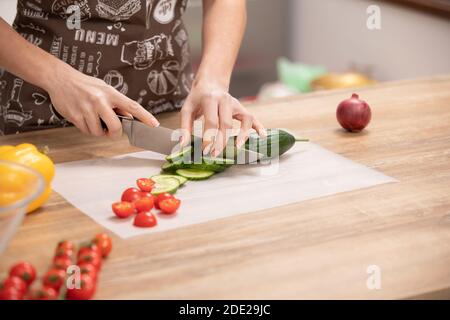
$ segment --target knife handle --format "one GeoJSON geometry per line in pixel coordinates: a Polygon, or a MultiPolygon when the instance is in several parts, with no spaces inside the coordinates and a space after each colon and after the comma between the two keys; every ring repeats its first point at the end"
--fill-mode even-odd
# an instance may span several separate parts
{"type": "MultiPolygon", "coordinates": [[[[120,121],[122,122],[124,119],[129,120],[133,120],[133,118],[116,114],[120,121]]],[[[100,118],[101,125],[104,130],[107,130],[107,126],[105,122],[100,118]]]]}

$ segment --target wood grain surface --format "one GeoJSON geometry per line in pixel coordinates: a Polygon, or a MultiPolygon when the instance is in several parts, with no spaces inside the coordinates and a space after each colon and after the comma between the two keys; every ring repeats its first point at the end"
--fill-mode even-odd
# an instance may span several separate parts
{"type": "MultiPolygon", "coordinates": [[[[340,129],[335,118],[335,110],[338,103],[352,93],[347,90],[321,92],[249,105],[249,109],[268,127],[286,128],[330,150],[398,179],[399,183],[392,183],[200,224],[170,231],[123,240],[113,236],[114,250],[102,270],[96,299],[167,299],[189,298],[247,299],[356,298],[360,299],[425,298],[450,298],[450,75],[387,83],[356,90],[370,104],[373,112],[372,121],[367,130],[359,134],[349,134],[340,129]],[[369,290],[365,284],[369,276],[366,271],[370,265],[380,266],[381,274],[381,289],[369,290]]],[[[0,276],[4,276],[11,264],[19,260],[27,260],[35,264],[41,274],[48,268],[56,243],[63,238],[78,241],[86,240],[104,229],[69,204],[54,191],[50,200],[43,208],[28,216],[7,250],[0,258],[0,276]]],[[[72,127],[1,137],[0,144],[34,143],[39,146],[49,145],[51,158],[57,163],[120,154],[138,150],[129,146],[125,138],[117,141],[82,136],[72,127]]],[[[177,127],[179,114],[164,114],[159,118],[164,126],[177,127]]],[[[110,209],[105,207],[105,215],[111,215],[110,209]]]]}

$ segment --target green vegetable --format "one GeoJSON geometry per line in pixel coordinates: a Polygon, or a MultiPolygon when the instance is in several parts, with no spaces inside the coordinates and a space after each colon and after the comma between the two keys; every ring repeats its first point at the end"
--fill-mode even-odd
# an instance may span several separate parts
{"type": "Polygon", "coordinates": [[[151,192],[153,195],[157,195],[164,192],[175,193],[178,188],[180,185],[179,179],[169,176],[167,177],[158,178],[158,181],[155,181],[155,185],[151,192]]]}
{"type": "Polygon", "coordinates": [[[180,169],[176,170],[177,174],[190,180],[202,180],[207,179],[213,175],[215,174],[215,172],[206,170],[194,169],[180,169]]]}
{"type": "Polygon", "coordinates": [[[160,175],[156,175],[151,177],[152,180],[156,183],[163,181],[167,178],[173,178],[177,179],[180,185],[180,186],[184,184],[187,180],[187,179],[178,175],[175,175],[164,174],[160,175]]]}

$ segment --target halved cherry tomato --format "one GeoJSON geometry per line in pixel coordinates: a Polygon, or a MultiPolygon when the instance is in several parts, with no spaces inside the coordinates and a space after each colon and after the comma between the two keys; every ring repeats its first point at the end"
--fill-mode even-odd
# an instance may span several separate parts
{"type": "Polygon", "coordinates": [[[121,219],[127,218],[135,212],[135,206],[133,203],[129,202],[121,201],[123,202],[117,202],[112,204],[112,209],[116,216],[121,219]]]}
{"type": "Polygon", "coordinates": [[[42,280],[44,286],[52,288],[58,292],[65,281],[66,276],[66,272],[64,270],[58,269],[50,269],[44,276],[42,280]]]}
{"type": "Polygon", "coordinates": [[[80,286],[77,290],[77,288],[69,288],[67,289],[66,298],[69,300],[87,300],[91,299],[94,295],[96,290],[95,281],[92,277],[87,274],[82,274],[80,277],[80,286]]]}
{"type": "Polygon", "coordinates": [[[27,290],[27,285],[25,281],[20,278],[16,276],[11,276],[7,278],[0,284],[0,290],[3,289],[10,288],[8,287],[13,287],[20,291],[21,293],[25,294],[27,290]]]}
{"type": "Polygon", "coordinates": [[[37,289],[33,289],[28,295],[28,299],[33,300],[56,300],[58,297],[58,293],[54,288],[46,286],[42,286],[41,288],[37,289]]]}
{"type": "Polygon", "coordinates": [[[21,291],[14,287],[8,287],[6,288],[0,289],[0,300],[23,300],[24,298],[24,293],[20,292],[21,291]]]}
{"type": "Polygon", "coordinates": [[[163,193],[162,193],[156,196],[155,203],[155,208],[160,209],[159,203],[164,200],[167,199],[171,199],[175,197],[171,194],[167,192],[163,193]]]}
{"type": "Polygon", "coordinates": [[[152,189],[155,183],[153,180],[146,178],[139,178],[141,179],[137,179],[136,183],[139,189],[144,192],[150,192],[152,189]]]}
{"type": "Polygon", "coordinates": [[[159,202],[159,206],[163,214],[172,214],[177,211],[177,210],[179,207],[181,202],[180,200],[175,198],[170,198],[172,199],[166,199],[159,202]]]}
{"type": "Polygon", "coordinates": [[[96,235],[92,242],[98,246],[101,250],[102,257],[105,258],[109,255],[112,249],[112,241],[110,237],[105,233],[101,233],[96,235]]]}
{"type": "Polygon", "coordinates": [[[79,264],[83,262],[91,263],[98,270],[100,270],[102,261],[101,255],[97,252],[93,250],[87,250],[82,252],[82,253],[78,255],[78,259],[77,264],[79,264]]]}
{"type": "Polygon", "coordinates": [[[36,276],[36,271],[34,267],[34,266],[27,262],[20,262],[11,267],[9,274],[11,276],[16,276],[20,278],[26,282],[28,286],[29,285],[35,280],[36,276]]]}
{"type": "Polygon", "coordinates": [[[83,274],[87,274],[90,276],[96,281],[98,274],[98,272],[95,266],[92,264],[88,262],[83,262],[77,265],[80,269],[80,273],[83,274]]]}
{"type": "Polygon", "coordinates": [[[140,198],[141,196],[141,191],[138,189],[133,187],[127,189],[123,192],[121,197],[121,201],[130,202],[132,202],[140,198]]]}
{"type": "Polygon", "coordinates": [[[157,221],[155,216],[150,212],[141,212],[137,214],[134,220],[134,225],[138,227],[153,227],[157,225],[157,221]]]}
{"type": "Polygon", "coordinates": [[[150,211],[153,207],[154,205],[154,201],[153,197],[149,197],[145,196],[135,201],[134,202],[135,207],[137,212],[146,212],[150,211]]]}
{"type": "Polygon", "coordinates": [[[59,257],[55,257],[53,261],[53,267],[57,269],[67,270],[68,267],[73,264],[71,258],[66,256],[63,256],[59,257]]]}

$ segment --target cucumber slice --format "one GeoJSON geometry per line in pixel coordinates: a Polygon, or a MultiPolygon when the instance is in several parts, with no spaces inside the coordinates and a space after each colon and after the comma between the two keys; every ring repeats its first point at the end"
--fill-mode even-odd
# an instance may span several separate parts
{"type": "Polygon", "coordinates": [[[235,163],[234,159],[224,158],[216,158],[206,157],[207,156],[203,157],[203,163],[206,164],[212,164],[227,165],[231,165],[235,164],[235,163]]]}
{"type": "Polygon", "coordinates": [[[156,183],[163,181],[168,178],[173,178],[177,179],[181,187],[187,180],[186,178],[178,175],[174,175],[164,174],[161,175],[156,175],[151,177],[150,179],[151,179],[156,183]]]}
{"type": "Polygon", "coordinates": [[[178,188],[180,184],[179,180],[173,177],[166,177],[162,178],[159,178],[158,181],[155,181],[155,185],[151,192],[153,195],[157,195],[164,192],[175,193],[178,188]]]}
{"type": "Polygon", "coordinates": [[[177,174],[190,180],[202,180],[207,179],[213,175],[215,174],[215,172],[206,170],[192,169],[180,169],[176,170],[177,174]]]}
{"type": "Polygon", "coordinates": [[[183,148],[181,151],[173,153],[165,157],[167,158],[165,158],[168,162],[175,163],[188,163],[192,161],[191,157],[192,151],[192,147],[190,146],[183,148]]]}

